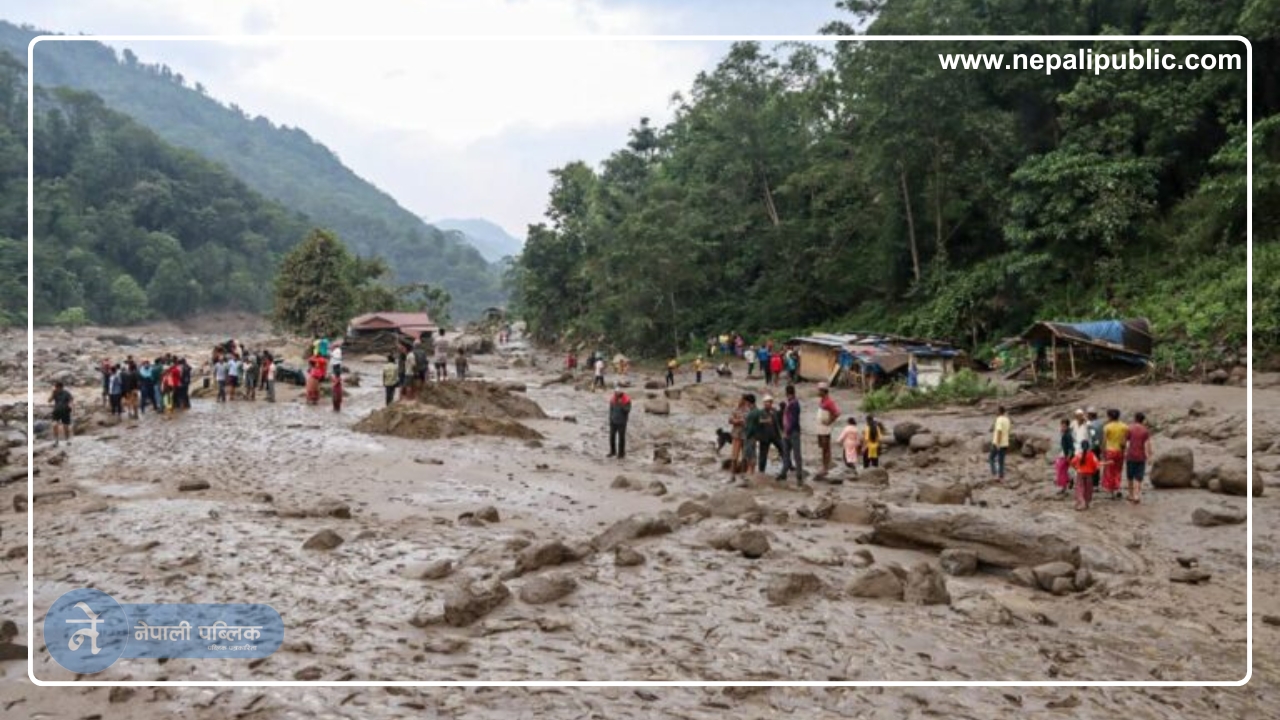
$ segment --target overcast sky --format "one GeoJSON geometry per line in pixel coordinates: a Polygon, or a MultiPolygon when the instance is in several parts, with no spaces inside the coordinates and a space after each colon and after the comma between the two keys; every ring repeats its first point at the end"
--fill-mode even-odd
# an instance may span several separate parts
{"type": "Polygon", "coordinates": [[[670,119],[670,95],[688,88],[697,71],[712,68],[727,49],[728,42],[644,42],[591,39],[552,41],[527,38],[536,35],[761,34],[811,34],[843,13],[829,0],[461,0],[341,2],[332,8],[303,0],[218,0],[214,2],[158,2],[151,0],[6,0],[4,19],[67,34],[435,35],[502,35],[491,39],[422,40],[386,38],[370,41],[245,44],[138,41],[111,44],[131,47],[143,62],[160,62],[205,85],[211,96],[282,124],[300,127],[334,151],[352,170],[394,196],[405,208],[429,218],[486,217],[522,238],[529,223],[541,221],[550,184],[548,170],[578,158],[596,164],[627,141],[627,131],[646,115],[660,124],[670,119]]]}

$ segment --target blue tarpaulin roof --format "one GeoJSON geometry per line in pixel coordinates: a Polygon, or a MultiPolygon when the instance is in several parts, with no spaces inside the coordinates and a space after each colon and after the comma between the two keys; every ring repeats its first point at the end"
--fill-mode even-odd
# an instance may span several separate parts
{"type": "Polygon", "coordinates": [[[1134,362],[1145,363],[1152,353],[1152,340],[1149,322],[1144,319],[1126,320],[1104,320],[1070,323],[1042,321],[1035,324],[1022,335],[1023,339],[1037,347],[1047,346],[1055,340],[1083,345],[1102,351],[1119,359],[1134,362]]]}

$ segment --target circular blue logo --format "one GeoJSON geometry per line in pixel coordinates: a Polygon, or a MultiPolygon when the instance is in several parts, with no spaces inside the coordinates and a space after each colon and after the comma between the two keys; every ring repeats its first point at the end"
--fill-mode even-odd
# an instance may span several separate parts
{"type": "Polygon", "coordinates": [[[77,589],[65,593],[51,606],[44,623],[44,637],[47,648],[56,662],[68,670],[79,673],[95,673],[106,669],[123,654],[129,638],[128,620],[124,611],[112,597],[96,589],[77,589]]]}

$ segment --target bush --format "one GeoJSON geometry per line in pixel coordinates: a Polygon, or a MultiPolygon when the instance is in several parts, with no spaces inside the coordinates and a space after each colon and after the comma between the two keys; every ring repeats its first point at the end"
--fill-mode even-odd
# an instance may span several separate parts
{"type": "Polygon", "coordinates": [[[58,326],[73,329],[89,324],[89,318],[87,313],[83,307],[71,307],[63,310],[54,318],[54,324],[58,326]]]}
{"type": "Polygon", "coordinates": [[[899,383],[873,390],[864,397],[861,407],[864,412],[875,413],[887,410],[904,409],[962,404],[973,404],[985,398],[995,397],[1001,395],[1000,388],[966,368],[946,378],[935,388],[909,388],[899,383]]]}

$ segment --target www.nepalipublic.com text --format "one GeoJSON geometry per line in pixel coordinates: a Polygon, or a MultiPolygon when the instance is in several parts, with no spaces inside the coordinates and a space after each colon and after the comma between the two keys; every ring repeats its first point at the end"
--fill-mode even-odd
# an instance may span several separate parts
{"type": "Polygon", "coordinates": [[[1126,70],[1243,70],[1243,56],[1233,53],[1180,55],[1149,48],[1141,51],[1134,49],[1116,52],[1097,52],[1091,49],[1080,49],[1073,53],[1018,54],[988,53],[958,53],[937,55],[943,70],[1020,70],[1043,71],[1047,76],[1057,71],[1082,71],[1100,74],[1105,71],[1126,70]]]}

